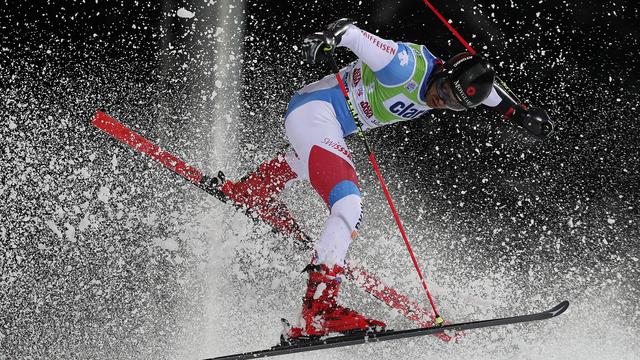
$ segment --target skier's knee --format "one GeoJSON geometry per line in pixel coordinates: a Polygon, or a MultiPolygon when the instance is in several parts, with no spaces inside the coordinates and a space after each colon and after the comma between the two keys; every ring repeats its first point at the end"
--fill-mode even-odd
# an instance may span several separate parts
{"type": "Polygon", "coordinates": [[[340,219],[352,233],[352,237],[354,237],[362,216],[362,209],[360,193],[358,192],[353,192],[339,198],[339,199],[332,203],[331,208],[331,217],[335,217],[340,219]]]}
{"type": "Polygon", "coordinates": [[[361,194],[359,189],[357,185],[353,181],[349,180],[343,180],[335,185],[331,190],[328,197],[328,205],[332,210],[335,203],[341,200],[352,195],[354,195],[360,199],[361,194]]]}

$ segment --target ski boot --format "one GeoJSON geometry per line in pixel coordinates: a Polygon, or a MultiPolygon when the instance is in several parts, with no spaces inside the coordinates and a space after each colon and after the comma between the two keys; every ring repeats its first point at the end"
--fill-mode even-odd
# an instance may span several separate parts
{"type": "Polygon", "coordinates": [[[214,196],[220,200],[226,203],[229,199],[226,194],[222,190],[222,186],[226,181],[226,177],[222,171],[218,171],[217,176],[211,176],[203,175],[200,181],[197,185],[203,189],[208,193],[214,196]]]}
{"type": "Polygon", "coordinates": [[[284,319],[285,330],[281,337],[281,344],[290,344],[305,340],[316,339],[331,333],[349,334],[363,332],[375,333],[384,331],[386,327],[385,323],[374,319],[370,319],[355,311],[337,304],[337,298],[344,271],[342,267],[335,265],[331,269],[324,264],[316,265],[310,264],[303,270],[309,272],[309,278],[306,293],[303,299],[303,305],[300,319],[301,327],[291,327],[284,319]]]}
{"type": "Polygon", "coordinates": [[[296,178],[297,176],[291,169],[285,160],[284,155],[279,155],[274,158],[260,165],[257,170],[243,177],[238,182],[234,182],[227,180],[225,174],[219,170],[216,176],[203,176],[199,184],[203,188],[223,201],[230,200],[237,204],[252,208],[266,205],[271,202],[284,188],[288,181],[296,178]]]}
{"type": "Polygon", "coordinates": [[[284,188],[287,182],[296,178],[297,176],[290,168],[285,159],[284,155],[279,155],[274,158],[260,165],[257,170],[245,176],[237,182],[234,182],[224,179],[220,189],[227,197],[235,202],[246,206],[250,208],[263,207],[267,205],[275,199],[276,195],[280,193],[284,188]]]}
{"type": "Polygon", "coordinates": [[[237,182],[227,180],[222,172],[218,172],[218,176],[205,179],[207,186],[207,191],[225,202],[229,201],[246,212],[249,217],[257,221],[259,219],[267,223],[277,232],[286,235],[290,235],[304,243],[311,241],[303,232],[284,203],[275,198],[284,188],[287,182],[296,178],[297,176],[286,162],[284,155],[279,155],[274,158],[260,165],[257,170],[245,176],[237,182]]]}

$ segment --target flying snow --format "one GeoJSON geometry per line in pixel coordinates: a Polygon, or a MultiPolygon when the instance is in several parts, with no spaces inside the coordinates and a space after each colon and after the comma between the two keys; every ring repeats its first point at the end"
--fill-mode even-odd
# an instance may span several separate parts
{"type": "Polygon", "coordinates": [[[193,18],[195,15],[195,13],[187,10],[184,8],[180,8],[177,12],[178,17],[185,18],[193,18]]]}

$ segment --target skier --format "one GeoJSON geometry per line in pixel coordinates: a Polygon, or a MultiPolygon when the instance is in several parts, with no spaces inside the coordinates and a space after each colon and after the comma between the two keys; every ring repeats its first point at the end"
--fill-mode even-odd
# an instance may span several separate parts
{"type": "MultiPolygon", "coordinates": [[[[307,289],[304,295],[299,327],[290,327],[284,336],[291,340],[323,336],[333,332],[382,331],[386,327],[384,322],[366,317],[337,303],[339,288],[343,278],[345,257],[351,242],[355,239],[361,216],[361,195],[351,153],[344,139],[358,130],[334,75],[329,75],[298,90],[289,103],[285,116],[286,135],[293,149],[260,165],[257,170],[237,182],[226,180],[221,172],[217,181],[220,191],[233,201],[251,208],[268,223],[284,232],[292,232],[293,217],[275,197],[289,183],[295,180],[307,180],[326,203],[330,213],[316,242],[311,263],[302,271],[308,273],[307,289]]],[[[303,50],[306,61],[313,64],[332,54],[335,47],[347,47],[359,58],[340,70],[364,131],[400,121],[420,118],[424,114],[435,109],[466,110],[483,104],[496,110],[538,137],[546,137],[554,128],[544,110],[523,105],[496,77],[493,67],[482,57],[464,52],[445,62],[436,57],[423,45],[386,40],[356,27],[349,19],[341,19],[329,25],[325,31],[314,33],[304,39],[303,50]]]]}

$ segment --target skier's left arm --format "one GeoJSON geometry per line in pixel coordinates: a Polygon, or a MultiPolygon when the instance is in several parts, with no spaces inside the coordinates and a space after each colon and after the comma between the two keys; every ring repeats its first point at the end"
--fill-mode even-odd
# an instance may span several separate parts
{"type": "Polygon", "coordinates": [[[553,131],[554,126],[546,111],[541,108],[530,106],[521,102],[506,85],[500,78],[496,77],[492,91],[488,97],[483,102],[483,104],[502,114],[505,121],[511,121],[526,130],[532,135],[538,138],[545,138],[553,131]]]}

